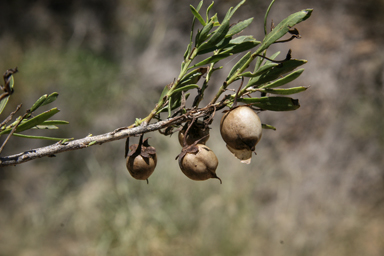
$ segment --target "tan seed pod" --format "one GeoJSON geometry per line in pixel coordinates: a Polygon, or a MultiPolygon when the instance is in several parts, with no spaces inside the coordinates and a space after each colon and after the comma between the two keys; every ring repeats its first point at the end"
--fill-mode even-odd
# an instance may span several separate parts
{"type": "Polygon", "coordinates": [[[148,184],[148,179],[155,169],[157,162],[157,157],[155,148],[149,145],[147,139],[142,142],[142,138],[141,136],[139,144],[134,144],[129,147],[131,151],[128,155],[126,162],[127,169],[133,178],[140,180],[147,180],[148,184]]]}
{"type": "Polygon", "coordinates": [[[251,162],[252,152],[254,152],[256,144],[260,141],[262,134],[262,125],[259,117],[250,107],[246,106],[239,106],[232,109],[225,114],[222,118],[220,124],[220,129],[221,135],[223,139],[226,143],[227,148],[243,163],[249,164],[251,162]]]}
{"type": "Polygon", "coordinates": [[[221,179],[216,175],[216,171],[218,164],[218,160],[215,154],[210,148],[205,145],[201,144],[190,146],[188,151],[183,155],[183,150],[180,156],[179,161],[179,165],[183,173],[189,178],[193,180],[199,181],[206,180],[211,178],[215,178],[219,179],[221,184],[221,179]]]}

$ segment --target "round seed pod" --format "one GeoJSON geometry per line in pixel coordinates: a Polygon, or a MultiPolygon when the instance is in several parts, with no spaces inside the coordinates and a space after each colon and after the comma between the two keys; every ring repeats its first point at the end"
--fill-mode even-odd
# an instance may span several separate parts
{"type": "Polygon", "coordinates": [[[156,155],[152,155],[149,157],[143,157],[142,155],[138,155],[134,156],[134,155],[128,157],[126,162],[127,168],[132,177],[139,180],[147,180],[149,177],[154,171],[157,163],[157,159],[156,155]]]}
{"type": "MultiPolygon", "coordinates": [[[[208,142],[209,136],[209,128],[204,126],[205,125],[199,122],[194,122],[190,128],[186,137],[186,145],[191,145],[195,142],[199,140],[199,144],[205,144],[207,140],[208,142]]],[[[185,134],[188,128],[189,124],[188,121],[184,126],[182,130],[179,131],[178,138],[179,142],[182,147],[185,146],[184,143],[185,134]]]]}
{"type": "Polygon", "coordinates": [[[141,136],[139,144],[134,144],[129,147],[131,151],[128,155],[126,162],[127,169],[133,178],[140,180],[147,180],[148,184],[148,179],[150,175],[154,172],[157,162],[157,157],[155,148],[150,146],[147,141],[147,139],[142,142],[142,138],[141,136]]]}
{"type": "Polygon", "coordinates": [[[243,163],[249,164],[251,162],[252,152],[254,152],[256,144],[260,141],[262,134],[262,125],[259,117],[250,107],[246,106],[239,106],[232,109],[225,114],[222,118],[220,124],[220,129],[221,135],[223,139],[226,143],[227,148],[243,163]]]}
{"type": "Polygon", "coordinates": [[[216,175],[216,171],[218,164],[218,160],[216,156],[212,150],[205,145],[201,144],[193,145],[188,147],[190,148],[181,152],[179,160],[179,165],[183,173],[189,178],[193,180],[199,181],[206,180],[211,178],[215,178],[219,179],[221,184],[221,179],[216,175]]]}

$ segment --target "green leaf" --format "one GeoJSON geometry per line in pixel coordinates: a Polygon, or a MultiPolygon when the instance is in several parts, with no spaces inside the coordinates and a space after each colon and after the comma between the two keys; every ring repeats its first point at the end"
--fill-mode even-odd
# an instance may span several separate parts
{"type": "Polygon", "coordinates": [[[162,102],[162,100],[166,95],[169,91],[171,86],[172,86],[172,82],[171,84],[166,85],[163,90],[159,99],[159,104],[160,102],[161,100],[162,102]]]}
{"type": "Polygon", "coordinates": [[[59,93],[55,92],[49,95],[49,96],[46,94],[40,97],[33,105],[30,109],[30,111],[31,113],[35,111],[41,106],[47,105],[47,104],[51,103],[57,99],[59,93]]]}
{"type": "Polygon", "coordinates": [[[201,76],[205,74],[207,72],[207,68],[203,67],[201,67],[192,71],[183,77],[179,83],[178,87],[189,84],[196,84],[200,80],[201,76]]]}
{"type": "Polygon", "coordinates": [[[196,19],[198,19],[200,23],[204,26],[206,25],[206,24],[203,18],[202,17],[195,8],[191,5],[190,4],[190,8],[192,12],[192,13],[196,19]]]}
{"type": "Polygon", "coordinates": [[[265,88],[267,89],[261,89],[257,91],[260,91],[266,93],[276,94],[281,95],[289,95],[299,93],[308,89],[308,87],[299,86],[301,87],[296,87],[281,89],[271,89],[265,88]]]}
{"type": "Polygon", "coordinates": [[[173,96],[173,93],[177,93],[183,91],[187,91],[195,88],[199,88],[199,85],[195,84],[191,84],[184,86],[180,88],[174,90],[172,94],[173,96]]]}
{"type": "Polygon", "coordinates": [[[198,32],[198,38],[197,36],[196,41],[195,43],[197,47],[202,43],[208,38],[208,35],[210,31],[213,27],[214,23],[212,19],[209,23],[204,26],[200,32],[199,34],[198,32]]]}
{"type": "Polygon", "coordinates": [[[305,60],[300,60],[292,59],[281,63],[267,72],[260,76],[250,79],[247,85],[246,84],[246,88],[252,86],[256,87],[258,86],[274,80],[283,75],[292,71],[298,67],[308,62],[305,60]]]}
{"type": "Polygon", "coordinates": [[[38,125],[31,128],[32,129],[40,129],[38,130],[47,129],[59,129],[57,126],[53,125],[38,125]]]}
{"type": "MultiPolygon", "coordinates": [[[[53,109],[46,111],[22,123],[17,127],[15,132],[21,132],[32,128],[33,127],[41,124],[48,119],[60,111],[56,108],[53,108],[53,109]]],[[[11,127],[0,132],[0,135],[9,133],[12,129],[11,127]]]]}
{"type": "Polygon", "coordinates": [[[41,106],[42,106],[44,102],[48,97],[48,95],[46,94],[42,96],[33,104],[34,105],[30,108],[30,112],[34,112],[36,110],[41,106]]]}
{"type": "Polygon", "coordinates": [[[191,41],[188,45],[186,50],[184,54],[184,59],[186,62],[191,52],[192,43],[191,41]]]}
{"type": "Polygon", "coordinates": [[[224,38],[218,43],[217,44],[199,51],[198,50],[197,55],[200,55],[208,53],[213,52],[216,50],[219,50],[224,48],[227,47],[231,39],[232,38],[224,38]]]}
{"type": "Polygon", "coordinates": [[[213,0],[212,2],[208,7],[206,11],[206,22],[208,23],[210,19],[209,18],[209,12],[213,6],[214,4],[213,0]]]}
{"type": "Polygon", "coordinates": [[[222,40],[226,35],[229,29],[230,23],[229,25],[229,20],[225,20],[213,33],[211,37],[207,41],[203,43],[197,48],[198,52],[199,52],[208,48],[210,48],[214,46],[222,40]]]}
{"type": "Polygon", "coordinates": [[[40,136],[26,135],[17,133],[13,133],[14,136],[25,138],[34,139],[41,139],[57,141],[66,140],[66,141],[75,139],[73,138],[58,138],[52,137],[40,136]]]}
{"type": "Polygon", "coordinates": [[[55,101],[59,95],[57,92],[52,92],[54,93],[51,93],[43,103],[43,105],[46,105],[55,101]]]}
{"type": "Polygon", "coordinates": [[[258,51],[261,52],[269,47],[269,46],[282,37],[288,32],[290,28],[294,27],[297,24],[307,19],[311,16],[313,9],[306,9],[292,14],[278,24],[270,33],[266,35],[258,51]]]}
{"type": "Polygon", "coordinates": [[[240,98],[236,99],[240,102],[243,102],[247,104],[251,104],[264,110],[279,111],[289,111],[298,109],[300,107],[299,102],[297,99],[293,99],[288,97],[262,97],[258,98],[240,98]]]}
{"type": "Polygon", "coordinates": [[[243,36],[230,40],[230,41],[226,47],[220,51],[220,55],[222,53],[230,53],[234,54],[249,50],[255,47],[260,44],[260,41],[256,41],[252,36],[243,36]]]}
{"type": "MultiPolygon", "coordinates": [[[[170,100],[166,106],[165,106],[157,112],[157,114],[161,112],[167,112],[167,110],[170,117],[170,114],[169,110],[171,111],[175,109],[180,107],[181,105],[181,93],[180,92],[177,94],[180,94],[175,96],[176,100],[170,100]]],[[[190,95],[190,93],[186,93],[185,95],[185,99],[189,99],[188,98],[190,95]]]]}
{"type": "Polygon", "coordinates": [[[249,35],[247,36],[240,36],[230,40],[229,45],[237,45],[241,44],[245,42],[252,42],[257,41],[252,37],[254,36],[249,35]]]}
{"type": "Polygon", "coordinates": [[[277,130],[276,129],[274,126],[266,124],[262,124],[262,128],[265,129],[277,130]]]}
{"type": "Polygon", "coordinates": [[[256,77],[261,75],[266,72],[270,70],[274,67],[278,66],[280,64],[274,63],[269,63],[264,65],[260,68],[254,73],[248,72],[250,71],[241,74],[241,76],[248,77],[256,77]]]}
{"type": "MultiPolygon", "coordinates": [[[[8,102],[10,95],[6,96],[8,97],[3,98],[0,102],[0,114],[2,113],[4,109],[8,102]]],[[[13,75],[10,75],[9,80],[9,85],[11,90],[13,89],[14,85],[14,79],[13,75]]]]}
{"type": "Polygon", "coordinates": [[[266,36],[267,34],[267,24],[268,20],[267,19],[271,8],[275,1],[276,0],[272,0],[268,8],[267,9],[266,13],[264,17],[264,32],[266,36]]]}
{"type": "Polygon", "coordinates": [[[223,54],[214,55],[212,56],[207,58],[200,62],[196,64],[191,67],[189,68],[191,69],[200,66],[206,65],[206,64],[218,62],[219,60],[224,59],[232,55],[231,53],[225,53],[223,54]]]}
{"type": "Polygon", "coordinates": [[[249,52],[247,53],[234,65],[226,79],[227,80],[235,74],[239,68],[243,67],[244,65],[249,59],[251,55],[251,53],[249,52]]]}
{"type": "Polygon", "coordinates": [[[69,122],[68,121],[60,120],[47,120],[42,123],[40,124],[45,125],[56,125],[69,124],[69,122]]]}
{"type": "Polygon", "coordinates": [[[303,73],[304,69],[300,69],[298,70],[293,72],[286,76],[271,83],[260,87],[261,89],[270,88],[274,88],[279,87],[288,83],[294,80],[300,76],[303,73]]]}
{"type": "Polygon", "coordinates": [[[226,35],[227,38],[237,34],[241,32],[243,30],[250,25],[253,20],[253,18],[249,18],[249,19],[242,21],[231,27],[226,35]]]}

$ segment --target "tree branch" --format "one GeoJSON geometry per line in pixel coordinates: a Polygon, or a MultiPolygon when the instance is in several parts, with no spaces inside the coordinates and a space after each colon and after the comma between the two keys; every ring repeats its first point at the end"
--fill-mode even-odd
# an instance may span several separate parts
{"type": "Polygon", "coordinates": [[[152,132],[172,126],[181,124],[194,118],[209,117],[215,110],[223,108],[225,105],[222,103],[214,105],[209,105],[203,108],[190,110],[185,114],[144,126],[140,126],[132,128],[125,127],[119,128],[114,131],[99,135],[94,136],[90,136],[72,141],[66,142],[59,142],[49,146],[43,147],[4,157],[0,157],[0,167],[2,167],[24,163],[38,158],[55,156],[55,154],[61,153],[67,151],[82,149],[98,144],[100,145],[104,143],[122,139],[145,133],[152,132]]]}

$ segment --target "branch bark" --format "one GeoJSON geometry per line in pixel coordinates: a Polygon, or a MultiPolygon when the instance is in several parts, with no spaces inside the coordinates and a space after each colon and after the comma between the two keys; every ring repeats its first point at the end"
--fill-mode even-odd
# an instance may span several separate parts
{"type": "Polygon", "coordinates": [[[195,118],[208,117],[212,115],[216,110],[224,107],[223,103],[215,105],[209,105],[203,108],[190,110],[185,114],[144,126],[140,126],[132,128],[125,127],[116,129],[114,131],[99,135],[92,136],[88,136],[84,138],[71,141],[65,143],[59,142],[49,146],[34,149],[13,155],[2,157],[0,157],[0,167],[15,165],[27,162],[38,158],[47,157],[51,157],[56,154],[68,151],[82,149],[95,145],[101,145],[101,144],[130,137],[141,134],[155,131],[176,125],[179,125],[195,118]]]}

